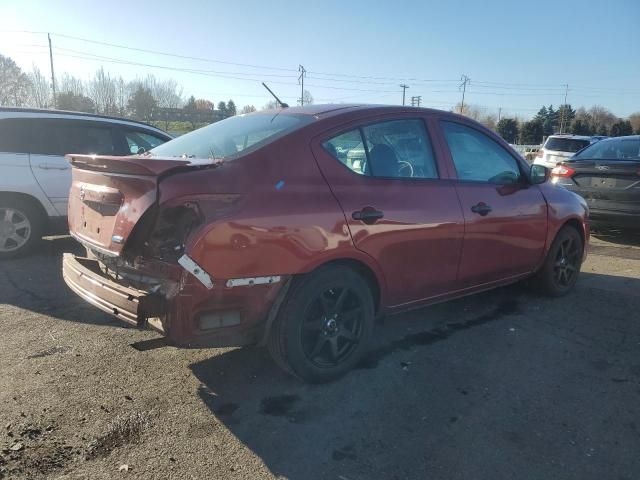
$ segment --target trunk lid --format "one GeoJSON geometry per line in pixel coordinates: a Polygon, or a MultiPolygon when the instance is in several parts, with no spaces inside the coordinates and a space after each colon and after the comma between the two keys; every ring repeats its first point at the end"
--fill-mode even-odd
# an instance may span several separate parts
{"type": "Polygon", "coordinates": [[[68,218],[70,233],[83,243],[108,255],[119,255],[136,224],[142,216],[157,200],[158,184],[162,177],[179,170],[196,166],[195,162],[189,159],[168,159],[138,156],[130,157],[122,157],[87,155],[67,155],[67,159],[72,166],[72,183],[69,197],[68,218]]]}
{"type": "Polygon", "coordinates": [[[562,162],[565,166],[575,170],[570,179],[563,179],[562,183],[567,182],[566,186],[585,198],[591,208],[610,210],[617,210],[634,213],[640,211],[640,161],[628,160],[582,160],[576,161],[562,162]]]}

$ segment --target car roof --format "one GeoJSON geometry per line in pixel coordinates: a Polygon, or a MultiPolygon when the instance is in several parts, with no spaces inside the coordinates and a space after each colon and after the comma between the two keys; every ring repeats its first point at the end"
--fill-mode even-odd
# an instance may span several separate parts
{"type": "Polygon", "coordinates": [[[22,115],[11,115],[13,114],[23,114],[32,118],[36,117],[41,118],[51,117],[55,118],[67,116],[76,118],[80,117],[88,119],[103,120],[110,121],[116,123],[124,123],[143,127],[155,130],[169,136],[166,132],[147,123],[132,119],[120,117],[64,110],[41,109],[35,108],[11,107],[0,107],[0,118],[5,117],[10,117],[15,118],[22,115]],[[10,115],[2,115],[6,113],[10,115]]]}
{"type": "Polygon", "coordinates": [[[354,112],[369,113],[415,112],[428,113],[434,113],[458,116],[457,114],[440,110],[426,108],[395,105],[373,104],[313,104],[315,105],[289,107],[285,108],[266,110],[259,111],[251,114],[262,114],[299,115],[307,115],[312,116],[319,120],[335,116],[354,112]]]}
{"type": "Polygon", "coordinates": [[[593,137],[589,136],[580,135],[566,134],[554,134],[549,136],[548,138],[564,138],[568,139],[585,140],[589,140],[593,137]]]}
{"type": "Polygon", "coordinates": [[[608,137],[601,140],[597,143],[605,142],[608,142],[618,140],[640,140],[640,135],[629,135],[627,136],[608,137]]]}

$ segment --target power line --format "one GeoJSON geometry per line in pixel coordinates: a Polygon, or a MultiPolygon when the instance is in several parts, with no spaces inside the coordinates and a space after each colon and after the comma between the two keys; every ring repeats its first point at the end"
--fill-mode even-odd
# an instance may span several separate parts
{"type": "Polygon", "coordinates": [[[73,36],[62,34],[53,34],[55,35],[64,38],[117,48],[153,54],[199,61],[224,64],[254,68],[258,68],[270,70],[292,71],[295,72],[295,69],[279,67],[272,67],[268,66],[233,62],[225,61],[214,59],[176,54],[169,53],[156,50],[138,48],[106,42],[104,42],[73,36]]]}

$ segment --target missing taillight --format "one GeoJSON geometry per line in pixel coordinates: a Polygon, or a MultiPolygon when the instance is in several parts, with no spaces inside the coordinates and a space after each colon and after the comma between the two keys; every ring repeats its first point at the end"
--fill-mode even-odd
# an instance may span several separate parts
{"type": "Polygon", "coordinates": [[[192,230],[201,223],[202,219],[198,206],[192,202],[181,205],[161,208],[157,216],[155,225],[145,244],[151,256],[162,259],[178,259],[183,253],[186,240],[192,230]]]}

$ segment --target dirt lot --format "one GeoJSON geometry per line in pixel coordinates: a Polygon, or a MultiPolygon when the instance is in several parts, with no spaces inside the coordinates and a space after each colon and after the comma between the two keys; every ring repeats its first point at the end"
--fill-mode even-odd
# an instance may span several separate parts
{"type": "Polygon", "coordinates": [[[510,287],[388,319],[377,331],[376,343],[360,368],[331,385],[307,386],[281,373],[261,349],[181,350],[157,345],[155,334],[125,327],[76,298],[63,284],[60,273],[61,253],[78,248],[70,238],[48,239],[38,256],[0,263],[0,478],[160,478],[415,479],[483,479],[512,478],[637,479],[640,472],[640,237],[610,234],[595,238],[576,291],[562,300],[538,297],[519,287],[510,287]]]}

